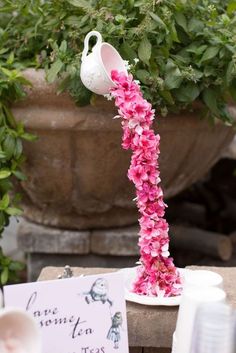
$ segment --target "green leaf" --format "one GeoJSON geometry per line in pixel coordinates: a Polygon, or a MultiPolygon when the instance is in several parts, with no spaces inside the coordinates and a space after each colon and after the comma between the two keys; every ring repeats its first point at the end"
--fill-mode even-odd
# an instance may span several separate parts
{"type": "Polygon", "coordinates": [[[183,79],[180,71],[178,67],[170,60],[167,63],[166,68],[165,83],[165,87],[169,90],[171,90],[179,87],[183,79]]]}
{"type": "Polygon", "coordinates": [[[10,65],[12,65],[14,61],[14,52],[11,52],[7,60],[7,64],[10,65]]]}
{"type": "Polygon", "coordinates": [[[2,72],[7,76],[7,77],[12,78],[12,71],[7,69],[3,67],[1,67],[2,72]]]}
{"type": "Polygon", "coordinates": [[[58,74],[62,68],[63,66],[63,62],[59,59],[57,59],[51,66],[47,73],[47,79],[49,83],[52,83],[56,79],[58,74]]]}
{"type": "Polygon", "coordinates": [[[0,127],[0,141],[1,143],[4,137],[5,137],[6,129],[5,127],[0,127]]]}
{"type": "Polygon", "coordinates": [[[5,178],[7,179],[1,179],[0,182],[0,189],[2,193],[8,193],[10,189],[12,189],[13,186],[9,178],[5,178]]]}
{"type": "Polygon", "coordinates": [[[123,42],[120,47],[120,53],[124,59],[131,61],[135,59],[136,57],[137,59],[137,55],[136,52],[132,48],[128,42],[123,42]]]}
{"type": "Polygon", "coordinates": [[[200,47],[198,43],[193,43],[185,50],[188,52],[193,53],[197,55],[201,55],[207,48],[207,45],[200,45],[200,47]]]}
{"type": "Polygon", "coordinates": [[[143,83],[146,84],[150,84],[150,73],[148,71],[144,70],[137,70],[136,72],[136,76],[138,80],[139,80],[143,83]]]}
{"type": "Polygon", "coordinates": [[[6,155],[7,159],[9,159],[14,155],[15,147],[15,138],[13,136],[9,135],[8,134],[3,142],[3,149],[6,155]]]}
{"type": "Polygon", "coordinates": [[[8,267],[4,267],[1,273],[1,284],[4,285],[7,283],[9,275],[9,272],[8,267]]]}
{"type": "Polygon", "coordinates": [[[70,83],[71,78],[69,74],[68,76],[67,76],[60,81],[57,87],[57,94],[60,94],[66,90],[67,90],[70,83]]]}
{"type": "Polygon", "coordinates": [[[157,22],[160,26],[166,29],[167,29],[167,28],[165,24],[160,17],[156,14],[152,12],[149,12],[149,14],[152,18],[153,20],[157,22]]]}
{"type": "Polygon", "coordinates": [[[140,59],[141,60],[148,65],[149,65],[149,60],[151,56],[152,47],[150,42],[146,36],[141,40],[138,50],[138,54],[140,59]]]}
{"type": "Polygon", "coordinates": [[[29,141],[35,141],[37,140],[37,136],[33,134],[27,133],[23,133],[21,136],[22,139],[29,141]]]}
{"type": "MultiPolygon", "coordinates": [[[[5,211],[0,211],[0,232],[1,230],[1,233],[4,228],[7,222],[6,223],[6,218],[8,217],[5,213],[5,211]]],[[[1,252],[1,247],[0,249],[0,254],[1,252]]],[[[1,255],[0,258],[1,259],[1,255]]],[[[1,260],[0,261],[1,264],[1,260]]]]}
{"type": "Polygon", "coordinates": [[[87,0],[67,0],[67,2],[68,2],[72,5],[76,7],[87,9],[88,9],[92,8],[90,2],[87,0]]]}
{"type": "Polygon", "coordinates": [[[177,90],[176,89],[175,95],[178,99],[180,102],[189,103],[193,102],[198,96],[199,96],[200,92],[198,85],[194,83],[190,82],[183,85],[177,90]]]}
{"type": "Polygon", "coordinates": [[[27,86],[31,86],[32,87],[33,86],[31,82],[24,77],[23,76],[19,76],[17,79],[17,81],[23,85],[27,86]]]}
{"type": "Polygon", "coordinates": [[[61,43],[59,50],[63,53],[66,53],[67,47],[67,43],[64,39],[61,43]]]}
{"type": "Polygon", "coordinates": [[[171,38],[173,41],[174,42],[180,43],[180,40],[179,40],[177,32],[174,24],[172,24],[170,28],[170,32],[171,38]]]}
{"type": "Polygon", "coordinates": [[[4,179],[9,177],[11,175],[11,171],[6,169],[2,169],[1,171],[0,169],[0,179],[4,179]]]}
{"type": "Polygon", "coordinates": [[[228,15],[230,15],[236,11],[236,1],[234,0],[232,2],[231,0],[228,4],[227,11],[228,15]]]}
{"type": "Polygon", "coordinates": [[[161,91],[159,92],[162,97],[171,105],[173,105],[175,103],[173,98],[170,92],[168,91],[161,91]]]}
{"type": "Polygon", "coordinates": [[[23,211],[21,209],[14,207],[9,207],[4,211],[9,215],[14,216],[18,216],[22,215],[23,211]]]}
{"type": "Polygon", "coordinates": [[[202,45],[198,47],[195,53],[198,55],[200,55],[207,49],[207,45],[202,45]]]}
{"type": "Polygon", "coordinates": [[[0,151],[0,159],[6,159],[6,153],[2,151],[0,151]]]}
{"type": "Polygon", "coordinates": [[[80,28],[81,26],[81,21],[80,17],[76,16],[72,16],[74,15],[67,17],[64,22],[66,25],[80,28]]]}
{"type": "Polygon", "coordinates": [[[4,54],[9,51],[9,48],[4,48],[0,49],[0,55],[4,54]]]}
{"type": "Polygon", "coordinates": [[[0,210],[5,210],[8,206],[10,202],[10,198],[8,194],[5,194],[1,200],[0,201],[0,210]]]}
{"type": "Polygon", "coordinates": [[[215,68],[209,63],[206,67],[205,65],[204,71],[204,75],[205,77],[214,76],[215,78],[215,68]]]}
{"type": "Polygon", "coordinates": [[[199,20],[194,17],[193,16],[189,22],[188,26],[188,30],[191,32],[198,33],[202,31],[204,27],[204,23],[203,22],[199,20]]]}
{"type": "Polygon", "coordinates": [[[172,55],[172,59],[175,59],[176,64],[180,65],[184,64],[185,65],[189,65],[191,62],[190,57],[189,55],[185,53],[181,53],[181,55],[172,55]]]}
{"type": "Polygon", "coordinates": [[[125,23],[126,19],[125,16],[121,15],[122,14],[117,14],[115,17],[115,21],[119,23],[125,23]]]}
{"type": "Polygon", "coordinates": [[[186,18],[182,12],[177,12],[175,15],[175,19],[177,24],[183,29],[184,29],[185,32],[188,33],[187,21],[186,18]]]}
{"type": "Polygon", "coordinates": [[[27,179],[26,175],[20,171],[16,170],[18,171],[13,171],[12,174],[16,176],[19,180],[24,181],[28,180],[27,179]]]}
{"type": "Polygon", "coordinates": [[[10,109],[8,108],[5,105],[3,106],[5,114],[7,118],[7,120],[10,126],[14,128],[16,127],[16,122],[14,117],[10,109]]]}
{"type": "Polygon", "coordinates": [[[91,95],[92,97],[92,92],[87,89],[83,84],[79,76],[77,75],[75,75],[71,81],[69,87],[68,85],[68,89],[71,95],[74,99],[77,105],[82,106],[88,105],[90,103],[91,95]]]}
{"type": "Polygon", "coordinates": [[[219,51],[219,47],[210,47],[208,48],[207,48],[202,57],[201,62],[204,62],[212,59],[217,55],[219,51]]]}
{"type": "Polygon", "coordinates": [[[218,116],[219,114],[219,110],[217,104],[217,97],[215,92],[214,89],[208,88],[203,91],[203,100],[206,105],[214,114],[218,116]]]}
{"type": "Polygon", "coordinates": [[[17,138],[16,140],[15,151],[14,155],[16,159],[20,158],[21,154],[22,156],[23,149],[22,142],[20,138],[17,138]]]}
{"type": "Polygon", "coordinates": [[[177,69],[167,75],[165,81],[165,87],[170,90],[175,89],[173,88],[178,88],[181,84],[183,79],[181,75],[180,73],[179,75],[179,70],[177,69]]]}
{"type": "MultiPolygon", "coordinates": [[[[7,12],[8,13],[12,11],[12,6],[2,6],[0,8],[0,13],[3,12],[7,12]]],[[[2,5],[2,3],[0,4],[2,5]]]]}

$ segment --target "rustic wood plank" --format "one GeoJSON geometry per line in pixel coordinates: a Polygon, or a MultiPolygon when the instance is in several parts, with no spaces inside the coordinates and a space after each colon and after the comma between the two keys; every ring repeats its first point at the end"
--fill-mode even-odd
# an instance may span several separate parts
{"type": "Polygon", "coordinates": [[[208,255],[213,256],[220,259],[225,261],[230,259],[232,255],[233,251],[232,242],[230,237],[218,233],[207,231],[201,229],[175,225],[170,227],[171,239],[171,243],[173,247],[184,250],[190,250],[194,249],[199,252],[208,255]]]}

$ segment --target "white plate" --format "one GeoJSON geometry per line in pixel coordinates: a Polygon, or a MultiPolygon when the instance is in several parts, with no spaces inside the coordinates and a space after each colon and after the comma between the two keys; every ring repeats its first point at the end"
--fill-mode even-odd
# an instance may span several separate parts
{"type": "MultiPolygon", "coordinates": [[[[135,280],[137,267],[133,267],[131,268],[126,268],[119,270],[124,274],[125,284],[125,299],[128,301],[137,303],[145,305],[158,306],[176,306],[180,304],[181,296],[182,295],[170,297],[152,297],[143,295],[139,295],[134,293],[130,291],[131,289],[132,284],[135,280]]],[[[184,281],[184,278],[185,274],[191,270],[180,268],[178,268],[179,272],[184,281]]]]}

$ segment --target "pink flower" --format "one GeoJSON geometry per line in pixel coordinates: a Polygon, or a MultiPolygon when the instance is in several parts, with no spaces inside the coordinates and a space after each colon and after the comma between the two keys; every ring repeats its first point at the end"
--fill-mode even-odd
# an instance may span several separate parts
{"type": "MultiPolygon", "coordinates": [[[[142,189],[137,191],[138,200],[138,204],[142,205],[146,205],[147,201],[153,201],[156,199],[158,192],[158,187],[155,185],[151,185],[147,182],[144,182],[142,185],[142,189]]],[[[162,192],[161,190],[160,192],[162,192]]]]}
{"type": "Polygon", "coordinates": [[[182,289],[182,285],[180,275],[173,263],[173,259],[169,257],[169,238],[168,234],[169,228],[167,221],[164,218],[166,205],[163,200],[163,192],[160,185],[160,173],[158,163],[160,136],[155,134],[151,127],[155,112],[152,108],[151,104],[144,99],[139,86],[134,81],[132,75],[127,75],[116,71],[112,71],[111,77],[116,86],[111,89],[111,93],[115,100],[115,104],[118,108],[118,113],[122,120],[123,137],[122,140],[122,147],[133,151],[131,162],[128,172],[128,178],[135,184],[137,197],[136,201],[141,216],[139,220],[140,228],[139,237],[140,257],[141,265],[137,271],[137,276],[133,286],[133,291],[138,294],[153,296],[172,296],[179,295],[182,289]]]}
{"type": "Polygon", "coordinates": [[[122,147],[125,149],[129,149],[131,146],[133,138],[133,132],[126,128],[123,128],[123,132],[122,147]]]}
{"type": "Polygon", "coordinates": [[[138,165],[131,168],[129,168],[128,173],[128,178],[132,181],[133,181],[136,186],[138,186],[142,185],[145,180],[148,180],[148,175],[145,169],[140,165],[138,165]]]}

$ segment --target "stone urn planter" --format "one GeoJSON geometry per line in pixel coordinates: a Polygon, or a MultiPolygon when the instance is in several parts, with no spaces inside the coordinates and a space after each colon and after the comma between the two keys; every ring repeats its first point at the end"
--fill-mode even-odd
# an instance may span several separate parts
{"type": "MultiPolygon", "coordinates": [[[[57,95],[55,85],[46,84],[44,71],[30,69],[25,71],[25,76],[33,83],[33,88],[29,89],[27,98],[13,107],[13,111],[17,119],[22,120],[29,131],[35,133],[38,137],[38,141],[24,144],[27,160],[24,167],[28,180],[20,185],[23,196],[23,205],[25,213],[25,217],[33,222],[64,229],[82,229],[105,228],[129,225],[137,222],[137,213],[134,198],[134,190],[126,175],[129,164],[130,153],[121,149],[121,132],[120,121],[111,119],[118,113],[112,103],[100,98],[94,106],[77,107],[67,93],[57,95]]],[[[219,158],[223,149],[230,143],[234,135],[233,129],[220,123],[212,126],[206,121],[199,118],[201,111],[201,106],[197,106],[193,113],[186,112],[170,115],[156,120],[155,126],[161,136],[161,153],[160,162],[161,176],[166,199],[175,195],[205,175],[219,158]]]]}

